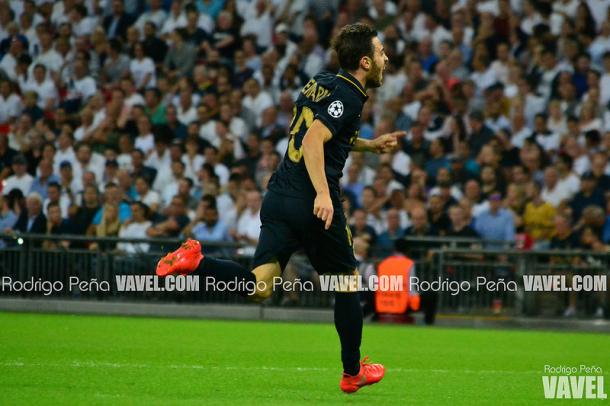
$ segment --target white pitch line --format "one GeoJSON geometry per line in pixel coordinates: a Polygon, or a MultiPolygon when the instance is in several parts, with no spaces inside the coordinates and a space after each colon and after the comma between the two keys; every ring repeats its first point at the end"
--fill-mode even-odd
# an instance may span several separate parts
{"type": "MultiPolygon", "coordinates": [[[[249,371],[274,371],[297,372],[324,371],[337,371],[337,368],[312,367],[285,367],[263,366],[250,367],[234,366],[219,366],[176,364],[163,365],[153,364],[127,363],[102,362],[88,361],[74,361],[63,363],[27,363],[15,360],[0,362],[1,367],[15,368],[24,367],[56,367],[63,368],[67,367],[76,368],[123,368],[152,369],[156,368],[163,369],[182,369],[205,370],[226,370],[249,371]]],[[[456,369],[435,369],[401,368],[388,368],[387,372],[412,373],[464,374],[473,374],[477,375],[492,374],[505,375],[540,374],[540,371],[488,370],[456,369]]]]}

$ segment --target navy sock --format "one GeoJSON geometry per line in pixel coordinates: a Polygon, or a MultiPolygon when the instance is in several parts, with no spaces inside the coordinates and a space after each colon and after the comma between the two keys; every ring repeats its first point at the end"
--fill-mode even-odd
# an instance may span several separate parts
{"type": "Polygon", "coordinates": [[[341,344],[341,356],[344,372],[350,375],[356,375],[359,373],[360,349],[362,335],[363,321],[363,315],[360,303],[360,297],[358,292],[344,293],[337,292],[335,295],[334,320],[336,329],[339,335],[341,344]]]}
{"type": "Polygon", "coordinates": [[[213,277],[216,281],[229,282],[233,282],[237,281],[238,286],[243,286],[245,289],[238,290],[240,294],[245,295],[252,293],[252,289],[247,289],[247,287],[253,288],[256,282],[256,277],[252,272],[235,261],[218,259],[207,256],[205,256],[198,266],[197,272],[203,277],[213,277]]]}

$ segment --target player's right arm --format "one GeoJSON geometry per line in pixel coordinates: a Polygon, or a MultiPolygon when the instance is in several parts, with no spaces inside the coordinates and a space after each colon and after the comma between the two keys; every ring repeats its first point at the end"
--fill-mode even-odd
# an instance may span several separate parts
{"type": "Polygon", "coordinates": [[[332,135],[331,131],[319,120],[314,120],[302,140],[303,156],[308,174],[316,192],[316,197],[314,201],[314,206],[313,213],[325,223],[325,229],[329,228],[332,222],[334,211],[327,180],[325,172],[324,151],[324,143],[331,139],[332,135]]]}

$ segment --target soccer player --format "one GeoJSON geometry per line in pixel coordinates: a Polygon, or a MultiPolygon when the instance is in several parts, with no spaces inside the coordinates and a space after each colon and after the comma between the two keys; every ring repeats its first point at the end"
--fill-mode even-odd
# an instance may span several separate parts
{"type": "MultiPolygon", "coordinates": [[[[339,181],[350,150],[383,153],[393,150],[398,144],[398,137],[404,136],[404,131],[382,135],[373,140],[365,140],[358,137],[362,108],[367,99],[366,89],[379,87],[382,83],[384,70],[388,60],[376,31],[366,25],[357,23],[343,27],[333,42],[341,69],[338,74],[319,73],[304,86],[295,104],[288,149],[281,164],[270,180],[260,213],[262,225],[252,271],[232,261],[218,259],[203,255],[199,242],[189,239],[180,248],[160,259],[156,273],[161,276],[196,272],[219,281],[237,281],[257,288],[252,292],[244,292],[262,301],[272,295],[272,278],[280,276],[293,252],[302,247],[319,274],[356,275],[357,262],[353,252],[351,233],[342,210],[339,181]]],[[[340,387],[342,391],[350,393],[381,380],[385,371],[383,365],[360,362],[360,349],[363,321],[358,291],[335,292],[334,321],[340,340],[343,371],[340,387]]]]}

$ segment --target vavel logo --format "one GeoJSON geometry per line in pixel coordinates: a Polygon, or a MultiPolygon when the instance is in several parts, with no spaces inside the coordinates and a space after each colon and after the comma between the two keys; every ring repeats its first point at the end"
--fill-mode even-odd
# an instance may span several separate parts
{"type": "Polygon", "coordinates": [[[545,365],[544,370],[545,375],[542,378],[545,399],[607,399],[607,395],[605,392],[603,371],[601,367],[593,366],[581,365],[577,367],[573,366],[555,366],[545,365]]]}

